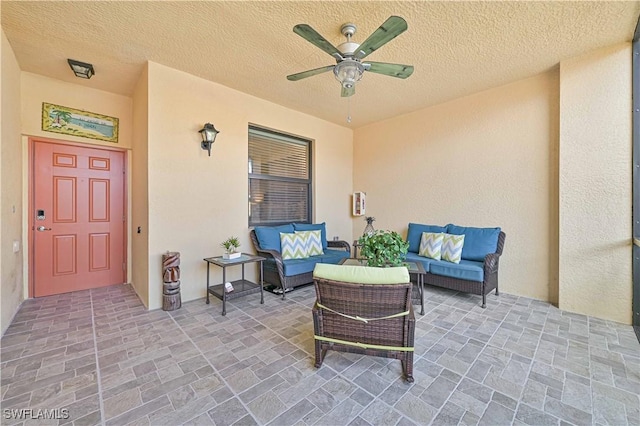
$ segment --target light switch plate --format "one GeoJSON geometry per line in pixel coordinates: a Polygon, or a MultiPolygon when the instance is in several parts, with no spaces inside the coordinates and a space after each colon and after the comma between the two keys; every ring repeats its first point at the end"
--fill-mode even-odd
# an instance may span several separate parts
{"type": "Polygon", "coordinates": [[[13,243],[13,252],[15,253],[19,252],[20,248],[20,242],[18,240],[14,240],[13,243]]]}

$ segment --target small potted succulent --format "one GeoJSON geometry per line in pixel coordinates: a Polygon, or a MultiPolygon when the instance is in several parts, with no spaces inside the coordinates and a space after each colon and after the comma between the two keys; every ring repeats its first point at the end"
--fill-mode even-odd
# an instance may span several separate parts
{"type": "Polygon", "coordinates": [[[240,243],[237,237],[230,237],[221,243],[221,245],[225,250],[223,257],[225,259],[235,259],[240,257],[242,253],[237,251],[241,244],[240,243]]]}
{"type": "Polygon", "coordinates": [[[394,231],[382,230],[378,230],[369,235],[365,234],[357,241],[361,248],[361,255],[367,259],[367,265],[379,267],[396,266],[402,266],[407,254],[409,243],[403,240],[399,233],[394,231]]]}

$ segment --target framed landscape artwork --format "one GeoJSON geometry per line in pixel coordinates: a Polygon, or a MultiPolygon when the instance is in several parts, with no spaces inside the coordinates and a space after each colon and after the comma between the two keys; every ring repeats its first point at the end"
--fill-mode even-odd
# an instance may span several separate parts
{"type": "Polygon", "coordinates": [[[85,111],[43,102],[42,111],[42,130],[52,132],[94,139],[116,143],[118,142],[118,137],[119,119],[117,118],[85,111]]]}

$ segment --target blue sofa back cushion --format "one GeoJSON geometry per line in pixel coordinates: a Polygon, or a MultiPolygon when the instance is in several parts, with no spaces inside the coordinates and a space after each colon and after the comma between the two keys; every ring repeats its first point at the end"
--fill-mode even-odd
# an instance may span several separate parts
{"type": "Polygon", "coordinates": [[[448,224],[446,233],[460,235],[465,235],[464,245],[462,251],[462,259],[482,262],[487,254],[496,252],[499,235],[501,231],[500,227],[492,228],[485,228],[463,227],[451,224],[448,224]]]}
{"type": "Polygon", "coordinates": [[[326,228],[326,223],[325,222],[318,224],[313,224],[293,223],[294,230],[298,231],[321,230],[321,234],[322,244],[323,251],[327,249],[328,245],[327,243],[326,228]]]}
{"type": "Polygon", "coordinates": [[[294,233],[294,228],[292,224],[287,224],[279,226],[259,226],[255,227],[255,233],[261,248],[265,250],[275,250],[279,252],[281,251],[280,237],[280,233],[294,233]]]}
{"type": "Polygon", "coordinates": [[[407,241],[409,242],[409,246],[408,251],[418,253],[419,249],[420,242],[423,232],[442,233],[446,233],[446,227],[442,226],[418,224],[414,223],[409,223],[408,228],[407,241]]]}

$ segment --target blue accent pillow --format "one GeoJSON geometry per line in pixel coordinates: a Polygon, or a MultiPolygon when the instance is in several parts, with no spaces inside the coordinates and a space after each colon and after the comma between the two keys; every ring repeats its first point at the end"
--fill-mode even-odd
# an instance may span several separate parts
{"type": "Polygon", "coordinates": [[[327,242],[326,231],[326,223],[325,222],[318,224],[313,224],[293,223],[293,227],[295,231],[299,231],[320,230],[321,234],[322,246],[323,250],[326,250],[328,246],[327,242]]]}
{"type": "Polygon", "coordinates": [[[462,259],[482,262],[487,254],[496,252],[499,235],[501,231],[501,227],[491,228],[485,228],[463,227],[451,224],[447,224],[447,233],[457,235],[465,235],[464,244],[462,251],[462,259]]]}
{"type": "Polygon", "coordinates": [[[426,225],[413,223],[409,223],[408,226],[407,241],[409,242],[409,246],[408,251],[411,252],[418,253],[421,239],[423,232],[436,233],[447,233],[446,227],[442,226],[432,225],[426,225]]]}
{"type": "Polygon", "coordinates": [[[288,224],[284,225],[271,227],[267,226],[259,226],[255,227],[255,233],[261,248],[265,250],[275,250],[281,253],[280,233],[294,233],[294,228],[292,224],[288,224]]]}

